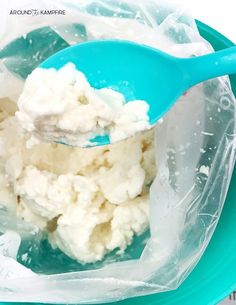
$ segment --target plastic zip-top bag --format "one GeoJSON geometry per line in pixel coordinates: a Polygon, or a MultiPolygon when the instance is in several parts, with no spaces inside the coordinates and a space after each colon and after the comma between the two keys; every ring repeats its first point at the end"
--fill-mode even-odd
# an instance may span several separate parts
{"type": "Polygon", "coordinates": [[[25,139],[18,127],[14,114],[17,109],[17,102],[27,76],[46,58],[65,47],[88,40],[109,38],[130,40],[157,48],[179,57],[190,57],[212,52],[212,48],[199,34],[194,21],[179,9],[167,5],[162,1],[129,0],[115,1],[104,0],[68,1],[11,1],[1,4],[0,33],[0,227],[0,281],[1,301],[15,302],[76,303],[100,303],[120,300],[126,298],[171,290],[177,288],[196,265],[208,244],[219,219],[229,184],[235,159],[235,101],[227,76],[210,80],[194,87],[184,94],[175,105],[156,126],[155,133],[151,131],[127,140],[126,146],[119,144],[114,149],[108,148],[101,153],[94,148],[90,152],[57,144],[41,144],[31,150],[25,147],[25,139]],[[97,188],[103,190],[102,195],[97,190],[84,194],[85,178],[96,182],[94,171],[98,174],[106,173],[97,188]],[[77,205],[65,204],[69,193],[65,191],[67,186],[74,189],[77,205]],[[107,199],[105,204],[96,209],[94,202],[103,196],[107,199]],[[74,177],[84,185],[76,194],[74,177]],[[90,211],[81,208],[81,202],[91,201],[90,211]],[[137,187],[142,179],[141,190],[135,193],[129,190],[137,187]],[[124,171],[129,173],[123,182],[124,171]]]}

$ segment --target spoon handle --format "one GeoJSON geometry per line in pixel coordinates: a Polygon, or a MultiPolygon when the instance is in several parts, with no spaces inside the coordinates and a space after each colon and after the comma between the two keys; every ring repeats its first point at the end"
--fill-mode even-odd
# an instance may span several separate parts
{"type": "Polygon", "coordinates": [[[233,74],[236,73],[236,46],[202,56],[189,58],[185,59],[180,59],[180,64],[182,69],[184,69],[184,74],[186,82],[187,89],[194,85],[206,80],[217,77],[229,74],[233,74]]]}

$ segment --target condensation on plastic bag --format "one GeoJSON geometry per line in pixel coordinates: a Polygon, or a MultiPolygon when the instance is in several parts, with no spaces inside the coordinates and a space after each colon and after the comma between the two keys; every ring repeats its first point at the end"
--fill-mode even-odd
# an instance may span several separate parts
{"type": "MultiPolygon", "coordinates": [[[[69,303],[97,303],[120,300],[129,297],[170,290],[177,288],[195,266],[209,242],[218,221],[222,209],[232,173],[235,156],[235,102],[227,77],[207,81],[191,89],[184,95],[156,128],[156,159],[158,171],[156,178],[151,187],[150,196],[150,227],[151,235],[139,259],[132,259],[110,264],[95,270],[49,275],[38,275],[24,269],[25,276],[0,279],[1,301],[69,303]]],[[[8,97],[16,100],[22,88],[24,79],[41,61],[62,48],[85,40],[111,38],[128,39],[155,47],[177,56],[186,57],[211,52],[211,47],[199,35],[194,21],[177,9],[164,6],[160,1],[131,1],[127,0],[117,1],[100,0],[94,1],[23,1],[12,1],[2,4],[0,24],[0,85],[0,98],[8,97]],[[9,15],[9,9],[33,9],[65,9],[66,16],[26,16],[9,15]]],[[[21,222],[9,219],[10,228],[6,225],[0,227],[2,233],[9,234],[9,229],[19,233],[26,250],[32,250],[40,233],[34,228],[25,227],[21,222]]],[[[24,267],[15,261],[11,264],[8,260],[8,268],[24,267]]],[[[0,219],[7,219],[6,212],[4,208],[0,212],[0,219]]],[[[1,255],[0,260],[0,270],[4,263],[1,255]]],[[[4,254],[8,253],[6,242],[4,254]]],[[[3,234],[2,241],[6,239],[3,234]]]]}

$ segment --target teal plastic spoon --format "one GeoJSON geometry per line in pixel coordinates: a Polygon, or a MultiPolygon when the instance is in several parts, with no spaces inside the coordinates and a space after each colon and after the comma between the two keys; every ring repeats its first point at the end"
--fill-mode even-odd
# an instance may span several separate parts
{"type": "MultiPolygon", "coordinates": [[[[116,90],[125,95],[127,101],[134,99],[145,100],[150,106],[149,112],[150,124],[153,125],[171,108],[179,97],[191,87],[205,80],[224,75],[236,73],[236,46],[203,56],[188,58],[179,58],[171,56],[157,49],[127,41],[117,40],[101,40],[82,43],[64,49],[50,57],[39,66],[45,68],[54,68],[58,69],[70,62],[74,63],[78,70],[82,71],[86,76],[90,84],[97,89],[108,87],[116,90]]],[[[109,144],[109,136],[94,138],[94,144],[101,145],[109,144]]]]}

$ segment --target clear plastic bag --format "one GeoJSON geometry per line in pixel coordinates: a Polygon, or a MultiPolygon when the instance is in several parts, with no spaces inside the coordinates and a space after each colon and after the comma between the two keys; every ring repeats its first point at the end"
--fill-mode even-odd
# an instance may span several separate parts
{"type": "MultiPolygon", "coordinates": [[[[55,261],[58,265],[61,259],[48,254],[49,260],[46,265],[45,252],[41,253],[41,265],[24,267],[19,260],[20,253],[26,253],[40,259],[40,233],[37,229],[10,217],[7,207],[0,208],[0,232],[0,281],[1,301],[64,303],[97,303],[115,301],[130,297],[171,290],[177,288],[195,266],[206,248],[217,224],[224,202],[231,176],[235,158],[235,102],[227,76],[205,82],[189,90],[156,127],[156,150],[157,174],[150,190],[150,237],[148,232],[133,244],[122,259],[118,257],[116,262],[109,258],[99,264],[86,267],[63,261],[64,269],[55,268],[45,274],[45,269],[55,261]],[[30,267],[38,272],[31,272],[30,267]]],[[[2,4],[0,23],[0,98],[17,100],[26,76],[45,58],[62,48],[85,40],[110,38],[127,39],[153,46],[180,57],[187,57],[212,52],[211,46],[200,37],[194,21],[180,10],[166,5],[160,1],[131,0],[113,1],[106,0],[68,1],[12,1],[2,4]],[[41,12],[45,10],[65,10],[65,15],[46,15],[41,12]],[[29,10],[24,14],[10,14],[10,10],[29,10]]]]}

